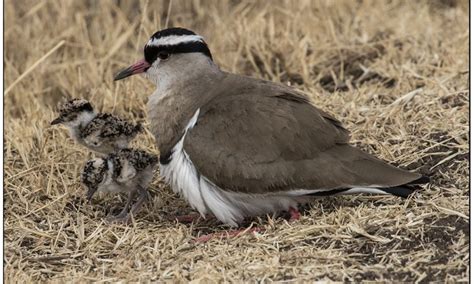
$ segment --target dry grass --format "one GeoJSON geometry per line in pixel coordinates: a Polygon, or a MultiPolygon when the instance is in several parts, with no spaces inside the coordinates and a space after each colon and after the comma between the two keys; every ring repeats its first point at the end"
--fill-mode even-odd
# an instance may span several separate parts
{"type": "MultiPolygon", "coordinates": [[[[432,176],[433,183],[407,200],[390,197],[359,196],[328,198],[312,203],[299,222],[289,224],[283,217],[256,218],[255,223],[265,227],[266,231],[229,240],[213,240],[206,244],[195,245],[191,242],[196,235],[226,229],[213,219],[193,226],[167,221],[169,215],[190,212],[189,207],[156,177],[152,185],[153,199],[131,226],[107,225],[102,221],[105,215],[124,201],[119,196],[98,196],[91,205],[83,204],[84,193],[77,181],[81,166],[90,154],[70,140],[65,129],[48,126],[57,102],[63,97],[87,97],[100,109],[138,119],[146,116],[145,104],[154,87],[141,77],[114,83],[111,78],[115,71],[140,57],[143,44],[153,32],[165,27],[169,1],[7,1],[5,5],[5,167],[4,179],[5,281],[10,282],[35,282],[41,280],[142,280],[207,281],[316,279],[341,281],[380,280],[467,281],[469,252],[468,187],[468,1],[281,1],[277,2],[227,1],[173,1],[168,25],[188,27],[205,36],[217,61],[223,69],[276,81],[288,82],[309,93],[316,104],[334,114],[352,131],[354,143],[388,161],[432,176]]],[[[135,145],[155,151],[151,135],[142,135],[135,145]]]]}

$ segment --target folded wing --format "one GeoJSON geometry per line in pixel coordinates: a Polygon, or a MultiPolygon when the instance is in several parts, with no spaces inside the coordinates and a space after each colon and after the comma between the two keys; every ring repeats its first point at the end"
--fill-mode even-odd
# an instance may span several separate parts
{"type": "Polygon", "coordinates": [[[421,175],[405,171],[392,166],[348,144],[349,134],[336,119],[312,105],[305,97],[288,87],[244,77],[231,78],[225,85],[231,87],[222,91],[200,109],[200,113],[196,125],[185,134],[184,149],[199,172],[215,184],[225,190],[249,193],[265,193],[301,189],[336,189],[365,186],[370,187],[392,187],[407,184],[421,177],[421,175]],[[248,80],[245,84],[238,80],[248,80]]]}

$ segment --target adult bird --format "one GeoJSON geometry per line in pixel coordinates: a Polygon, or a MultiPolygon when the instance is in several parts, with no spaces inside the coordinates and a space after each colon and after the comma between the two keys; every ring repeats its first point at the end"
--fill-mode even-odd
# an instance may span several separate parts
{"type": "Polygon", "coordinates": [[[414,185],[428,182],[422,175],[397,168],[349,144],[349,133],[337,119],[313,105],[305,95],[290,87],[276,83],[222,71],[216,64],[204,39],[192,31],[181,28],[169,28],[154,33],[144,47],[144,58],[117,74],[115,80],[142,73],[156,85],[156,90],[148,100],[148,116],[151,121],[151,129],[160,152],[160,173],[176,192],[180,193],[202,216],[211,213],[226,225],[237,226],[244,218],[281,211],[288,211],[297,217],[297,204],[310,201],[316,197],[342,194],[359,193],[389,194],[406,197],[414,191],[414,185]]]}

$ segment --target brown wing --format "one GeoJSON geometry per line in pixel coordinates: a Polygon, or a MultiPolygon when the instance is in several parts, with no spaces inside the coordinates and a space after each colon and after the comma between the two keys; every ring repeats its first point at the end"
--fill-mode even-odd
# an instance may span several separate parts
{"type": "Polygon", "coordinates": [[[420,176],[393,167],[347,144],[350,135],[336,119],[316,108],[302,95],[284,86],[266,82],[244,78],[247,82],[226,83],[230,92],[217,96],[202,107],[196,125],[185,134],[184,149],[200,173],[225,190],[255,193],[296,189],[328,189],[375,185],[394,186],[407,183],[420,176]]]}
{"type": "Polygon", "coordinates": [[[119,137],[123,135],[130,136],[137,133],[142,130],[140,124],[135,125],[125,120],[108,113],[100,113],[83,129],[82,134],[85,138],[86,137],[96,132],[98,136],[102,138],[109,138],[113,139],[119,137]]]}
{"type": "Polygon", "coordinates": [[[142,170],[150,166],[157,164],[159,158],[155,155],[139,149],[126,148],[118,151],[118,156],[129,162],[131,166],[132,166],[138,170],[142,170]]]}

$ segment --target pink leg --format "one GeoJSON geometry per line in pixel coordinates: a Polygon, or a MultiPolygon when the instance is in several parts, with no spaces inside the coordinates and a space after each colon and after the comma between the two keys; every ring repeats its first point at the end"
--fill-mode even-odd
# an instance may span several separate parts
{"type": "Polygon", "coordinates": [[[243,229],[235,230],[220,232],[204,235],[199,237],[194,240],[195,243],[205,243],[210,240],[216,238],[222,239],[223,238],[231,238],[242,235],[242,234],[246,234],[250,233],[263,231],[263,228],[257,227],[256,228],[252,228],[248,229],[248,228],[243,229]]]}
{"type": "Polygon", "coordinates": [[[289,220],[290,222],[299,220],[301,216],[299,211],[298,210],[298,209],[291,207],[290,207],[288,211],[290,214],[290,220],[289,220]]]}

